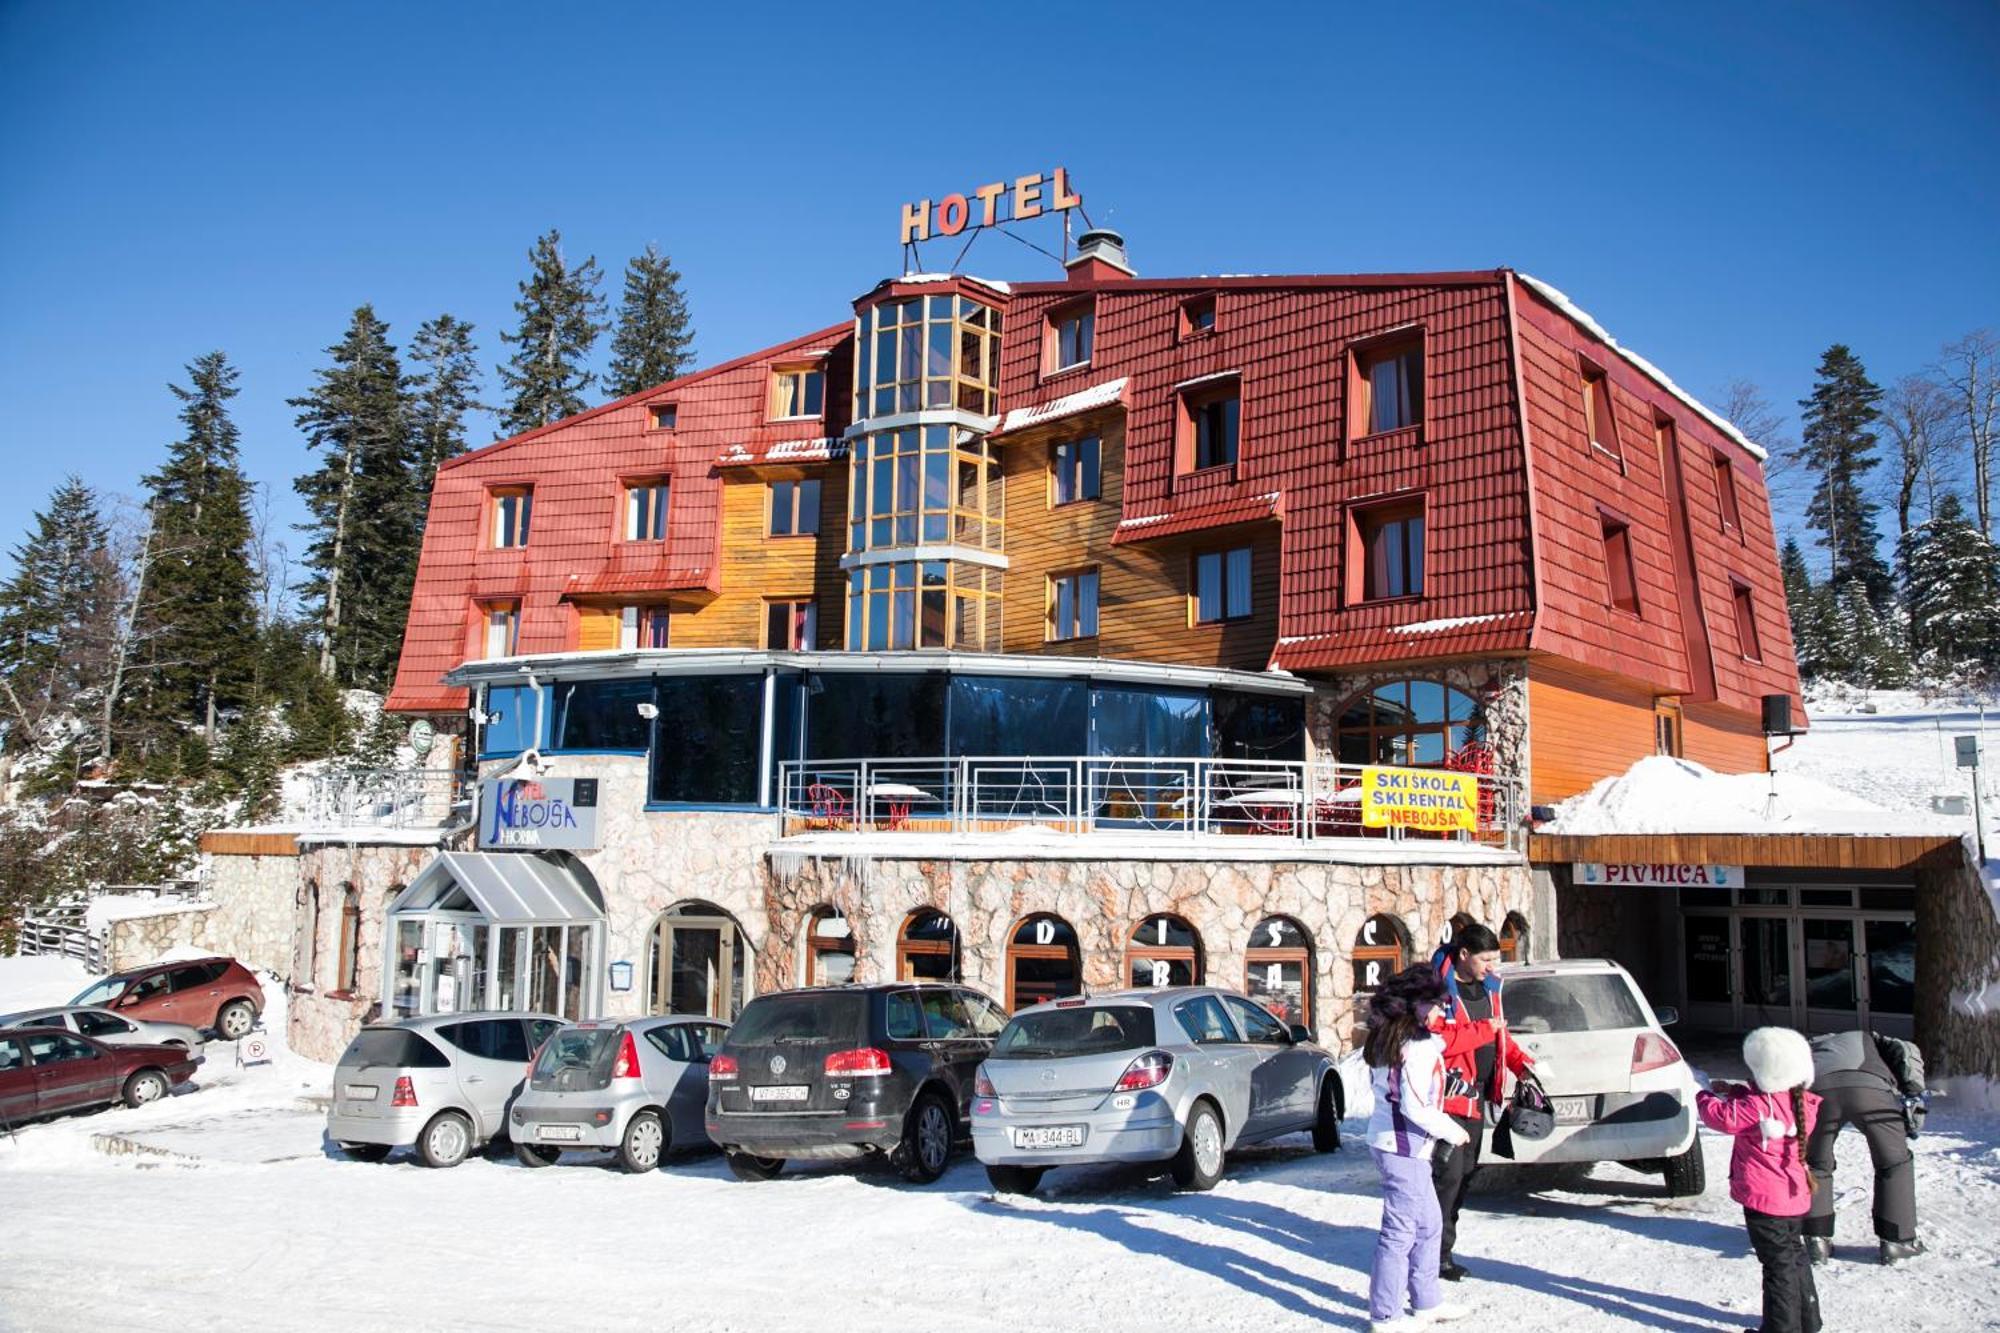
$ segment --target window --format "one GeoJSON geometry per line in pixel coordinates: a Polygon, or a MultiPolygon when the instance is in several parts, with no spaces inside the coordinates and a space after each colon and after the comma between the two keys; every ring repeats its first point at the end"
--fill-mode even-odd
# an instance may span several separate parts
{"type": "Polygon", "coordinates": [[[36,1065],[47,1065],[94,1058],[98,1055],[98,1048],[80,1038],[64,1034],[33,1035],[25,1040],[36,1065]]]}
{"type": "Polygon", "coordinates": [[[1617,439],[1606,374],[1585,362],[1580,371],[1587,435],[1591,444],[1616,459],[1622,459],[1617,439]]]}
{"type": "Polygon", "coordinates": [[[1058,443],[1052,449],[1053,476],[1052,503],[1058,505],[1098,499],[1101,492],[1100,457],[1100,440],[1096,437],[1058,443]]]}
{"type": "Polygon", "coordinates": [[[1224,1002],[1248,1042],[1255,1044],[1290,1045],[1291,1040],[1287,1025],[1279,1022],[1269,1011],[1238,996],[1230,995],[1224,997],[1224,1002]]]}
{"type": "Polygon", "coordinates": [[[1602,517],[1603,555],[1607,573],[1610,606],[1635,615],[1640,614],[1629,535],[1629,525],[1607,515],[1602,517]]]}
{"type": "Polygon", "coordinates": [[[884,1035],[891,1040],[917,1041],[923,1038],[922,1012],[915,993],[910,991],[896,991],[886,997],[884,1035]]]}
{"type": "Polygon", "coordinates": [[[642,649],[664,649],[670,646],[670,613],[668,608],[659,606],[627,606],[620,609],[620,647],[627,650],[642,649]]]}
{"type": "Polygon", "coordinates": [[[816,645],[816,605],[810,598],[767,601],[765,647],[769,649],[812,651],[816,645]]]}
{"type": "Polygon", "coordinates": [[[495,548],[516,548],[528,545],[532,503],[532,491],[528,487],[493,491],[493,544],[495,548]]]}
{"type": "Polygon", "coordinates": [[[640,713],[640,705],[650,705],[655,697],[651,680],[639,679],[558,682],[554,691],[554,750],[580,750],[645,752],[650,744],[651,722],[640,713]]]}
{"type": "Polygon", "coordinates": [[[881,651],[947,647],[980,651],[1000,650],[1003,571],[967,562],[932,560],[875,564],[852,570],[849,575],[847,648],[851,651],[881,651]]]}
{"type": "Polygon", "coordinates": [[[677,426],[677,405],[672,403],[650,405],[648,409],[648,421],[650,429],[663,430],[671,430],[677,426]]]}
{"type": "Polygon", "coordinates": [[[1130,984],[1136,988],[1199,985],[1203,978],[1200,940],[1194,929],[1183,918],[1167,915],[1156,915],[1145,919],[1133,933],[1128,944],[1127,963],[1130,984]]]}
{"type": "Polygon", "coordinates": [[[1350,407],[1349,426],[1351,436],[1359,437],[1420,426],[1424,419],[1424,348],[1420,337],[1356,350],[1352,358],[1349,376],[1350,407]]]}
{"type": "Polygon", "coordinates": [[[1052,370],[1061,370],[1088,363],[1092,357],[1094,334],[1094,305],[1069,306],[1050,315],[1052,360],[1052,370]]]}
{"type": "Polygon", "coordinates": [[[1177,454],[1181,471],[1199,471],[1207,468],[1232,466],[1237,462],[1239,450],[1240,382],[1233,377],[1182,395],[1181,438],[1177,454]]]}
{"type": "Polygon", "coordinates": [[[503,1019],[484,1019],[445,1025],[438,1029],[440,1037],[463,1053],[484,1059],[524,1065],[534,1053],[528,1047],[520,1020],[507,1017],[503,1019]]]}
{"type": "Polygon", "coordinates": [[[1354,989],[1356,993],[1372,992],[1410,963],[1413,948],[1408,929],[1397,916],[1384,913],[1369,917],[1358,932],[1351,956],[1354,973],[1354,989]]]}
{"type": "Polygon", "coordinates": [[[885,301],[856,317],[854,419],[928,408],[952,408],[988,416],[995,412],[1002,313],[960,294],[885,301]]]}
{"type": "Polygon", "coordinates": [[[804,962],[804,986],[844,985],[853,980],[856,966],[856,945],[853,930],[843,914],[834,907],[815,908],[808,918],[804,962]]]}
{"type": "Polygon", "coordinates": [[[1393,680],[1351,697],[1341,709],[1337,725],[1336,749],[1338,761],[1344,764],[1385,764],[1405,766],[1440,766],[1457,751],[1485,743],[1487,732],[1485,707],[1471,695],[1430,679],[1393,680]]]}
{"type": "Polygon", "coordinates": [[[1216,323],[1216,297],[1212,294],[1193,298],[1183,303],[1180,308],[1179,334],[1183,339],[1212,331],[1216,323]]]}
{"type": "Polygon", "coordinates": [[[136,1031],[133,1025],[113,1015],[84,1010],[75,1013],[75,1020],[78,1030],[85,1036],[109,1039],[136,1031]]]}
{"type": "Polygon", "coordinates": [[[629,541],[660,541],[666,538],[669,508],[670,484],[666,478],[629,484],[626,489],[625,539],[629,541]]]}
{"type": "Polygon", "coordinates": [[[800,536],[817,534],[819,522],[821,482],[815,478],[777,481],[770,484],[770,506],[769,535],[774,536],[800,536]]]}
{"type": "Polygon", "coordinates": [[[1260,922],[1253,931],[1246,952],[1246,993],[1284,1026],[1311,1026],[1312,955],[1309,937],[1298,923],[1286,917],[1271,917],[1260,922]]]}
{"type": "Polygon", "coordinates": [[[1173,1013],[1193,1044],[1232,1044],[1239,1040],[1220,1001],[1215,996],[1203,995],[1182,1002],[1174,1007],[1173,1013]]]}
{"type": "Polygon", "coordinates": [[[1244,547],[1222,552],[1203,553],[1195,557],[1194,620],[1198,625],[1248,617],[1252,610],[1251,588],[1252,548],[1244,547]]]}
{"type": "Polygon", "coordinates": [[[352,992],[357,984],[361,934],[361,913],[359,893],[350,885],[344,892],[341,919],[340,949],[337,958],[336,986],[339,990],[352,992]]]}
{"type": "Polygon", "coordinates": [[[1667,699],[1658,699],[1655,704],[1656,754],[1679,757],[1683,752],[1683,715],[1679,702],[1667,699]]]}
{"type": "Polygon", "coordinates": [[[1074,928],[1060,917],[1042,913],[1022,920],[1013,932],[1005,954],[1008,1009],[1016,1011],[1031,1005],[1082,993],[1080,950],[1074,928]]]}
{"type": "Polygon", "coordinates": [[[853,440],[850,474],[850,526],[848,550],[855,552],[946,542],[1001,550],[1005,503],[999,446],[951,426],[931,425],[871,433],[853,440]]]}
{"type": "Polygon", "coordinates": [[[484,626],[484,656],[488,658],[511,657],[517,650],[520,611],[518,602],[491,603],[482,607],[484,626]]]}
{"type": "Polygon", "coordinates": [[[1062,641],[1096,636],[1098,632],[1098,597],[1099,571],[1093,567],[1049,576],[1046,636],[1049,641],[1062,641]]]}
{"type": "Polygon", "coordinates": [[[949,917],[934,909],[924,908],[912,913],[899,936],[897,950],[897,980],[954,981],[959,980],[958,940],[955,926],[949,917]]]}
{"type": "Polygon", "coordinates": [[[21,1068],[25,1064],[21,1043],[16,1039],[0,1039],[0,1072],[21,1068]]]}
{"type": "Polygon", "coordinates": [[[1735,619],[1741,653],[1746,659],[1761,660],[1761,648],[1756,623],[1752,589],[1748,584],[1732,578],[1731,582],[1735,619]]]}
{"type": "Polygon", "coordinates": [[[925,1035],[932,1040],[960,1040],[974,1036],[969,1016],[965,1011],[958,992],[944,989],[929,989],[920,993],[920,1002],[925,1021],[925,1035]]]}
{"type": "Polygon", "coordinates": [[[1718,454],[1714,460],[1715,477],[1722,528],[1727,533],[1741,534],[1741,519],[1733,466],[1725,456],[1718,454]]]}
{"type": "Polygon", "coordinates": [[[811,367],[779,368],[773,372],[770,415],[771,419],[808,418],[820,417],[823,412],[823,375],[819,369],[811,367]]]}
{"type": "Polygon", "coordinates": [[[653,802],[752,805],[758,801],[764,677],[748,674],[711,677],[661,677],[657,684],[657,738],[652,751],[651,798],[653,802]]]}
{"type": "Polygon", "coordinates": [[[1425,523],[1424,502],[1420,499],[1369,507],[1354,511],[1351,555],[1357,560],[1359,577],[1358,601],[1420,596],[1423,591],[1425,556],[1425,523]]]}

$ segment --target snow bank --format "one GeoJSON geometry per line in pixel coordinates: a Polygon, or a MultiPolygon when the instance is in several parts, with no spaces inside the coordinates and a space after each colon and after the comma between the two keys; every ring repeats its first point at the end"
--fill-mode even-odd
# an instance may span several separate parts
{"type": "Polygon", "coordinates": [[[1556,834],[1740,833],[1745,834],[1815,833],[1876,835],[1955,836],[1964,831],[1961,821],[1904,810],[1889,809],[1797,773],[1718,774],[1694,762],[1669,756],[1651,756],[1638,761],[1622,775],[1601,780],[1588,792],[1559,804],[1555,819],[1539,831],[1556,834]]]}
{"type": "Polygon", "coordinates": [[[182,898],[160,896],[148,893],[104,894],[90,900],[86,909],[85,922],[87,929],[94,934],[103,934],[114,921],[175,914],[199,906],[205,907],[210,904],[198,904],[182,898]]]}
{"type": "Polygon", "coordinates": [[[65,957],[13,956],[0,958],[0,1012],[11,1012],[67,1003],[96,979],[79,961],[65,957]]]}

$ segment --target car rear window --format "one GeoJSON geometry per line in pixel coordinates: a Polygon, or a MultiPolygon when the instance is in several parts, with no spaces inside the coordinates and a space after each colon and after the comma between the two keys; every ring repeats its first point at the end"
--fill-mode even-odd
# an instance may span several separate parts
{"type": "Polygon", "coordinates": [[[584,1070],[594,1080],[608,1081],[617,1046],[614,1040],[621,1029],[610,1027],[580,1028],[572,1027],[559,1030],[543,1043],[534,1067],[536,1086],[565,1070],[584,1070]]]}
{"type": "Polygon", "coordinates": [[[821,993],[776,994],[752,1000],[728,1033],[729,1046],[762,1045],[790,1041],[860,1042],[865,1026],[867,997],[861,993],[821,993]]]}
{"type": "Polygon", "coordinates": [[[409,1030],[389,1027],[363,1028],[344,1053],[338,1063],[345,1065],[429,1068],[448,1067],[449,1061],[444,1053],[418,1033],[409,1030]]]}
{"type": "Polygon", "coordinates": [[[1142,1005],[1111,1005],[1037,1011],[1017,1016],[1008,1023],[996,1041],[992,1056],[1005,1059],[1055,1058],[1125,1050],[1155,1045],[1154,1013],[1150,1007],[1142,1005]]]}
{"type": "Polygon", "coordinates": [[[1625,978],[1617,973],[1577,973],[1565,975],[1519,976],[1506,981],[1501,1003],[1511,1028],[1521,1033],[1567,1033],[1647,1027],[1646,1019],[1625,978]]]}

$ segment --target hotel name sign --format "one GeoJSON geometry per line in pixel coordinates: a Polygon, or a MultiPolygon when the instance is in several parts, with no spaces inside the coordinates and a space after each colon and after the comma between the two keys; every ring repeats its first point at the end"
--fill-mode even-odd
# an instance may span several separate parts
{"type": "Polygon", "coordinates": [[[935,202],[927,198],[901,206],[901,243],[905,245],[937,237],[957,236],[969,227],[991,227],[1004,222],[1016,222],[1081,206],[1081,196],[1071,186],[1066,167],[1055,167],[1047,176],[1037,173],[983,185],[969,192],[947,194],[935,202]]]}

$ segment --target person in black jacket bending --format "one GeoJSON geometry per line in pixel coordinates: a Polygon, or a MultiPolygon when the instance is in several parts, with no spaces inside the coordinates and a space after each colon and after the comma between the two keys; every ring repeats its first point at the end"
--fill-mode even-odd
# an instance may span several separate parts
{"type": "Polygon", "coordinates": [[[1924,1109],[1924,1068],[1920,1050],[1910,1042],[1859,1030],[1818,1036],[1811,1041],[1815,1069],[1813,1091],[1825,1098],[1805,1153],[1807,1164],[1815,1179],[1812,1205],[1803,1229],[1813,1263],[1824,1262],[1831,1254],[1835,1220],[1832,1181],[1835,1165],[1835,1141],[1844,1124],[1854,1124],[1865,1138],[1877,1173],[1872,1214],[1882,1262],[1888,1265],[1924,1252],[1917,1230],[1913,1156],[1908,1145],[1921,1126],[1924,1109]]]}

